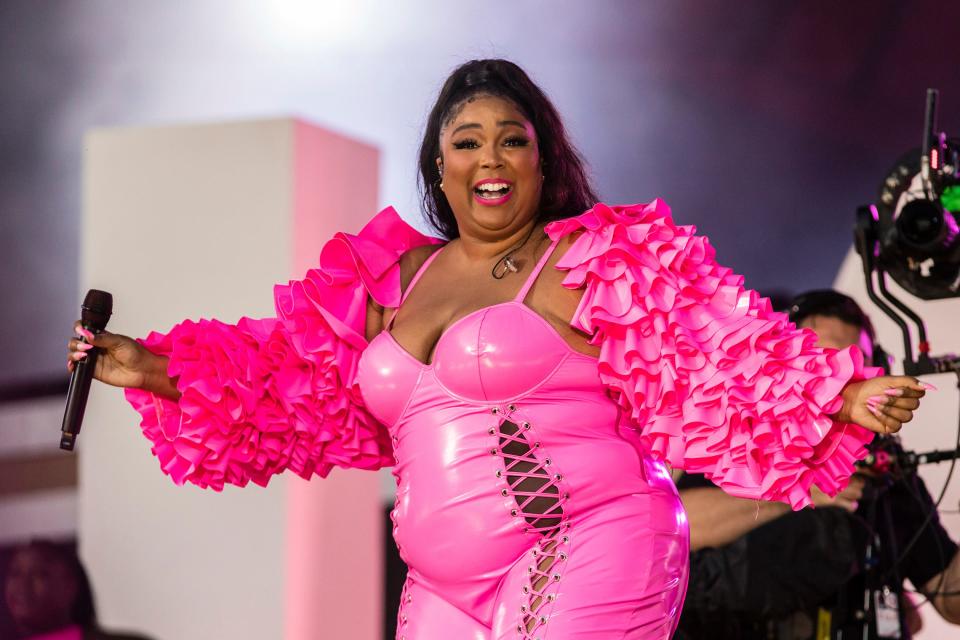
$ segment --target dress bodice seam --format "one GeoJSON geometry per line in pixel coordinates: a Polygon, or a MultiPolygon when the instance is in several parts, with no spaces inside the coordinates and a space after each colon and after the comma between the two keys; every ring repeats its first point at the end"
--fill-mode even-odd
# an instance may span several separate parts
{"type": "MultiPolygon", "coordinates": [[[[466,397],[451,390],[436,374],[435,363],[424,364],[403,348],[388,331],[385,337],[392,344],[392,348],[417,367],[417,378],[404,403],[404,407],[396,419],[387,427],[392,431],[406,418],[413,400],[422,387],[427,374],[431,375],[440,389],[450,398],[475,406],[481,407],[493,404],[497,405],[521,400],[535,393],[548,383],[562,366],[569,361],[578,359],[588,361],[595,370],[599,362],[597,358],[573,349],[549,322],[526,305],[513,300],[479,309],[458,320],[440,337],[441,342],[454,326],[474,315],[498,307],[510,305],[520,306],[533,316],[537,317],[561,344],[564,350],[563,355],[544,377],[534,385],[512,396],[495,400],[487,400],[466,397]]],[[[598,377],[598,388],[603,387],[598,377]]]]}

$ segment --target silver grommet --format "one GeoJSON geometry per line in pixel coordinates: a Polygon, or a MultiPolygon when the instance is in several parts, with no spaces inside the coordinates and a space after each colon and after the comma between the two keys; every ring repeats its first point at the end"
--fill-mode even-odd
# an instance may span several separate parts
{"type": "Polygon", "coordinates": [[[492,407],[491,409],[491,413],[494,414],[498,414],[500,413],[500,409],[497,407],[492,407]]]}
{"type": "Polygon", "coordinates": [[[562,536],[561,538],[561,542],[566,543],[570,542],[569,541],[569,537],[567,536],[562,536]]]}
{"type": "Polygon", "coordinates": [[[545,624],[547,620],[546,617],[542,617],[542,615],[539,619],[539,621],[541,624],[545,624]]]}
{"type": "Polygon", "coordinates": [[[501,470],[497,470],[495,473],[496,477],[498,478],[502,477],[502,472],[501,470]]]}
{"type": "Polygon", "coordinates": [[[567,554],[562,552],[558,554],[559,559],[562,560],[566,560],[567,558],[567,554]]]}
{"type": "Polygon", "coordinates": [[[552,459],[550,458],[546,458],[544,461],[544,465],[546,466],[550,466],[552,463],[552,459]]]}
{"type": "Polygon", "coordinates": [[[520,608],[521,612],[526,612],[526,605],[521,605],[520,608]]]}
{"type": "Polygon", "coordinates": [[[508,490],[506,489],[502,489],[501,491],[501,495],[505,497],[508,495],[508,490]]]}
{"type": "Polygon", "coordinates": [[[517,410],[517,405],[515,404],[510,404],[508,408],[512,412],[517,410]]]}
{"type": "Polygon", "coordinates": [[[562,479],[562,475],[561,474],[557,474],[554,476],[554,480],[559,481],[563,480],[562,479]]]}
{"type": "Polygon", "coordinates": [[[568,492],[566,492],[563,494],[563,498],[565,499],[569,499],[570,495],[568,492]]]}
{"type": "Polygon", "coordinates": [[[491,448],[490,451],[491,455],[497,455],[497,449],[495,448],[491,448]]]}
{"type": "Polygon", "coordinates": [[[535,442],[534,444],[534,448],[539,448],[541,447],[541,443],[539,442],[535,442]]]}
{"type": "Polygon", "coordinates": [[[547,598],[550,602],[554,601],[556,596],[553,594],[548,594],[547,598]]]}
{"type": "Polygon", "coordinates": [[[526,430],[530,429],[530,425],[531,426],[529,422],[523,422],[521,426],[522,426],[522,428],[526,430]]]}
{"type": "Polygon", "coordinates": [[[496,431],[494,427],[491,427],[488,431],[489,434],[491,435],[495,435],[496,431]]]}
{"type": "Polygon", "coordinates": [[[532,566],[528,566],[528,573],[532,574],[534,570],[534,567],[532,566]]]}
{"type": "Polygon", "coordinates": [[[516,509],[512,509],[511,511],[511,515],[513,516],[517,516],[518,515],[518,511],[516,509]]]}
{"type": "Polygon", "coordinates": [[[524,586],[522,587],[522,591],[524,594],[528,594],[529,592],[529,588],[528,586],[524,586]]]}

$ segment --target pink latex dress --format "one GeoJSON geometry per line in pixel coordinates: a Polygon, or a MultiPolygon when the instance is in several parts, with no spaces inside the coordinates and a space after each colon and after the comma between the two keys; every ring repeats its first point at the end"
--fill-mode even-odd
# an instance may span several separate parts
{"type": "Polygon", "coordinates": [[[678,617],[686,583],[687,531],[683,511],[663,462],[705,474],[734,495],[806,504],[811,483],[833,494],[841,488],[870,435],[864,428],[831,421],[844,383],[867,375],[857,352],[818,350],[812,333],[797,331],[727,269],[717,265],[705,240],[672,223],[664,203],[626,207],[597,206],[586,214],[548,225],[552,245],[512,300],[468,314],[445,330],[428,365],[413,358],[384,330],[367,345],[362,334],[366,294],[387,307],[399,307],[438,252],[432,255],[401,295],[397,262],[404,249],[432,242],[405,226],[391,209],[382,213],[357,236],[338,235],[321,254],[321,268],[277,291],[277,318],[226,324],[210,321],[180,324],[166,335],[151,334],[144,344],[171,357],[169,369],[183,395],[177,403],[128,390],[164,469],[176,481],[220,488],[226,483],[267,482],[271,475],[288,468],[303,476],[325,475],[332,466],[375,468],[392,464],[398,484],[393,533],[409,570],[398,619],[398,637],[413,640],[449,638],[668,638],[678,617]],[[573,351],[549,323],[524,304],[524,297],[561,237],[578,234],[556,268],[568,271],[564,285],[585,291],[571,325],[590,334],[601,349],[598,359],[573,351]]]}

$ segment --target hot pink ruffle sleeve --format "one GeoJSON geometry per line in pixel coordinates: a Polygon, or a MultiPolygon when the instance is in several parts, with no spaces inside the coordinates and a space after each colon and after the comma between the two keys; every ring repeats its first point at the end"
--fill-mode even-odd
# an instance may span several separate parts
{"type": "Polygon", "coordinates": [[[225,483],[243,486],[250,481],[265,486],[272,475],[288,469],[305,478],[327,475],[334,466],[373,469],[393,464],[391,443],[384,427],[366,411],[354,382],[357,361],[366,344],[364,330],[368,294],[385,308],[398,305],[400,294],[399,258],[406,250],[438,241],[417,233],[390,208],[383,210],[356,235],[339,233],[322,248],[319,267],[308,272],[305,279],[274,287],[277,318],[259,319],[242,318],[235,326],[213,320],[185,321],[164,334],[152,333],[140,342],[153,352],[169,356],[168,372],[183,395],[176,402],[139,390],[126,390],[126,398],[142,416],[141,426],[164,470],[178,485],[187,482],[221,491],[225,483]]]}
{"type": "Polygon", "coordinates": [[[569,271],[564,280],[565,287],[586,289],[571,325],[593,336],[592,343],[600,346],[599,375],[638,433],[641,447],[675,467],[705,475],[728,493],[745,498],[787,501],[796,509],[808,504],[811,484],[832,495],[844,487],[873,433],[857,425],[834,422],[829,416],[842,407],[841,390],[850,381],[876,376],[876,369],[864,369],[861,352],[853,348],[841,351],[817,348],[813,331],[796,329],[783,314],[772,311],[768,300],[743,287],[743,278],[716,263],[713,247],[690,226],[675,226],[666,203],[657,200],[649,204],[611,207],[600,203],[583,215],[549,224],[546,231],[554,239],[582,230],[556,267],[569,271]]]}

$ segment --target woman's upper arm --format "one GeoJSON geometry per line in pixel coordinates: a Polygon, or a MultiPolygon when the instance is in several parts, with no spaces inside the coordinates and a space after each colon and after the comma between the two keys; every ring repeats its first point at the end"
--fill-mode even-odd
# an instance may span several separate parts
{"type": "Polygon", "coordinates": [[[846,483],[854,462],[873,435],[859,426],[831,421],[844,384],[865,375],[860,360],[846,352],[826,353],[816,348],[812,336],[796,330],[784,317],[771,311],[769,302],[743,287],[742,278],[716,262],[712,246],[690,226],[676,226],[665,203],[658,200],[649,204],[612,207],[600,204],[581,216],[552,223],[547,232],[557,239],[581,231],[557,266],[566,271],[565,286],[585,289],[571,324],[589,334],[600,349],[598,374],[649,452],[679,468],[704,474],[729,494],[752,499],[783,500],[798,508],[810,502],[809,487],[814,484],[833,494],[846,483]]]}
{"type": "Polygon", "coordinates": [[[368,295],[367,302],[365,328],[365,338],[368,343],[382,331],[384,323],[385,308],[373,300],[372,296],[368,295]]]}

